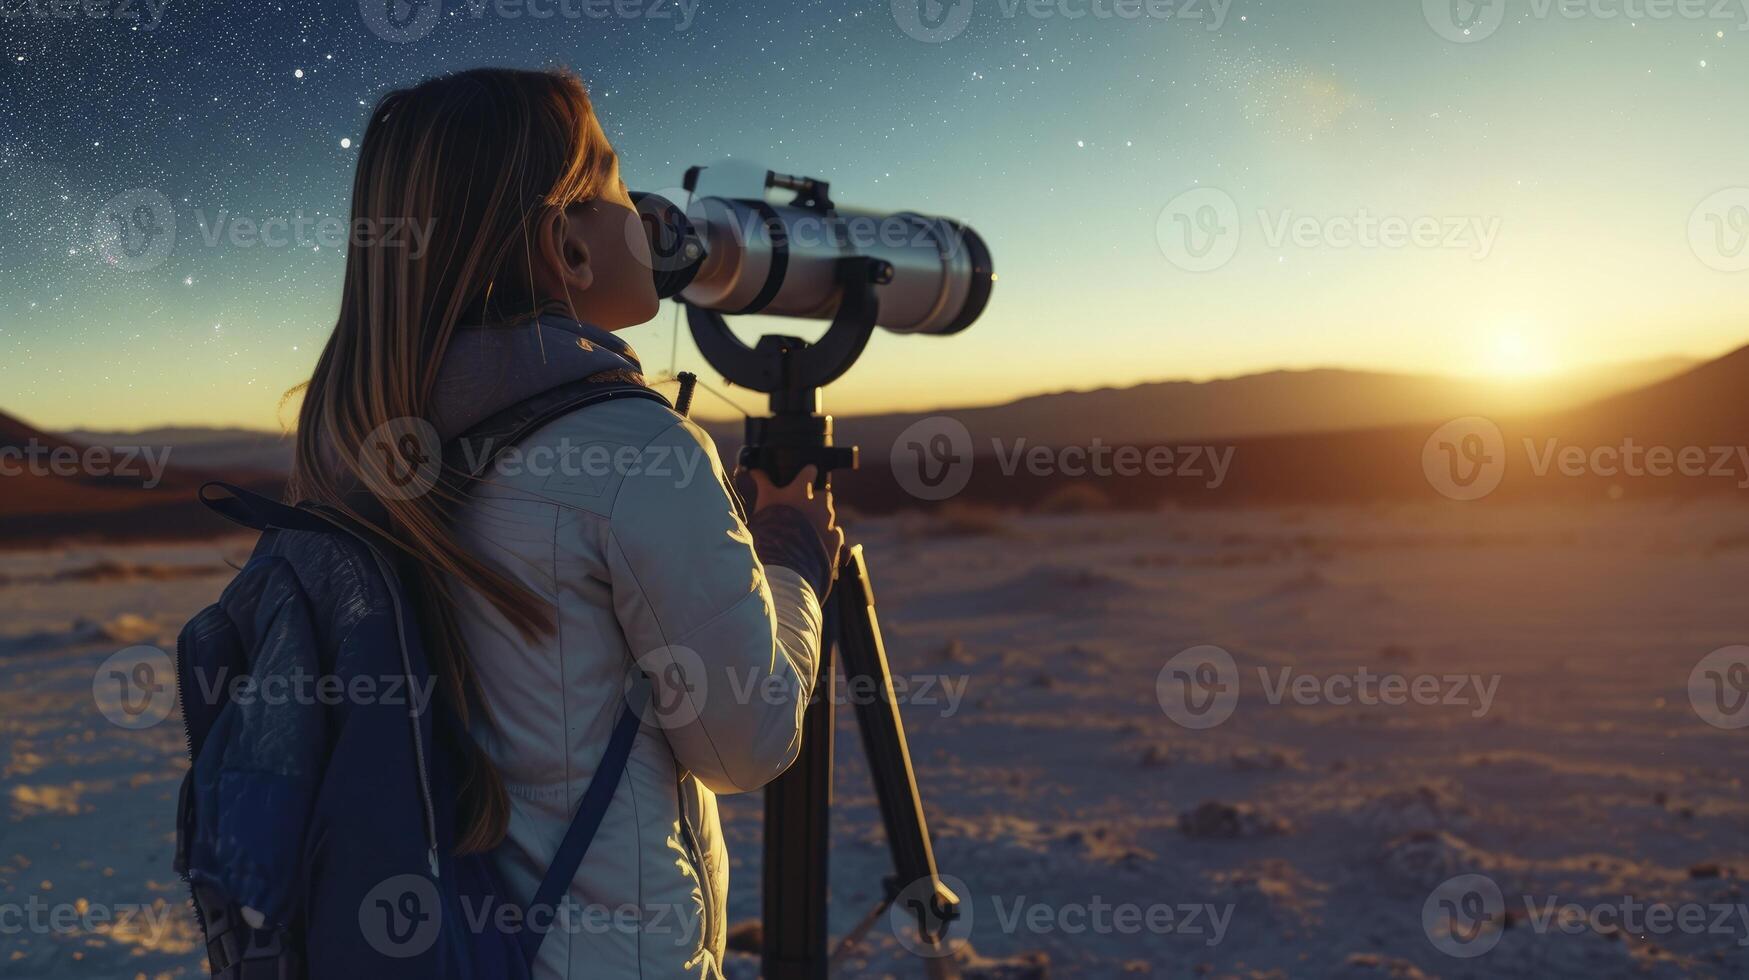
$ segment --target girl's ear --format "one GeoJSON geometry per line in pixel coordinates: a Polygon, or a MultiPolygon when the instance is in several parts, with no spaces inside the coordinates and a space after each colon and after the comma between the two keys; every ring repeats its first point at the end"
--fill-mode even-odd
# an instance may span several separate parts
{"type": "Polygon", "coordinates": [[[580,221],[569,214],[569,209],[552,208],[537,230],[538,260],[546,281],[539,284],[547,294],[557,298],[565,298],[575,306],[573,298],[593,286],[594,272],[591,252],[580,221]]]}
{"type": "Polygon", "coordinates": [[[580,291],[589,289],[594,283],[594,267],[587,238],[584,232],[584,222],[573,215],[568,208],[562,212],[562,222],[564,230],[564,259],[570,286],[580,291]]]}

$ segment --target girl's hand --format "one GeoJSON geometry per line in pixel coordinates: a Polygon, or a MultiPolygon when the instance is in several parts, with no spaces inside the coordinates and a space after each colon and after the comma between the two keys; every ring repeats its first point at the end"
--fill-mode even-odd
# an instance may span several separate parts
{"type": "Polygon", "coordinates": [[[835,523],[835,512],[831,493],[829,489],[816,492],[814,486],[817,476],[817,467],[810,465],[801,470],[790,483],[782,487],[775,486],[764,472],[755,469],[750,473],[756,492],[754,513],[776,506],[787,506],[803,514],[816,531],[828,554],[830,568],[836,568],[844,541],[843,531],[835,523]]]}

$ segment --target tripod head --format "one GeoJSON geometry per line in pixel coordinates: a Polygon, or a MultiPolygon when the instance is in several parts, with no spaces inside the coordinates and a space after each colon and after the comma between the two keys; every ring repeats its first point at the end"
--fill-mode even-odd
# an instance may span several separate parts
{"type": "Polygon", "coordinates": [[[880,314],[875,287],[892,281],[892,264],[866,255],[838,259],[835,271],[842,291],[840,303],[827,332],[813,343],[788,335],[765,335],[751,348],[732,332],[721,314],[689,303],[687,307],[688,325],[701,352],[732,384],[769,394],[772,416],[748,418],[740,465],[763,471],[779,485],[786,485],[807,465],[818,468],[818,486],[825,488],[832,470],[857,468],[858,449],[833,445],[831,416],[822,414],[821,389],[847,371],[864,349],[880,314]]]}

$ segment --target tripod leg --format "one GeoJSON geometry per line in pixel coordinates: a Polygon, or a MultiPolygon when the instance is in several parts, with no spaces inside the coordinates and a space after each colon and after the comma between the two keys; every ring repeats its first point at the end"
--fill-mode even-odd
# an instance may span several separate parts
{"type": "Polygon", "coordinates": [[[848,549],[833,596],[838,621],[837,631],[848,690],[854,698],[859,725],[896,873],[888,882],[886,902],[893,902],[903,890],[917,915],[930,976],[947,977],[956,974],[944,943],[946,929],[957,916],[958,899],[940,881],[876,613],[872,587],[861,545],[848,549]]]}
{"type": "Polygon", "coordinates": [[[843,626],[835,596],[826,604],[814,696],[804,715],[802,748],[795,764],[765,789],[762,976],[768,980],[826,980],[828,974],[828,861],[830,838],[830,811],[834,732],[833,692],[836,673],[833,662],[837,632],[843,626]]]}

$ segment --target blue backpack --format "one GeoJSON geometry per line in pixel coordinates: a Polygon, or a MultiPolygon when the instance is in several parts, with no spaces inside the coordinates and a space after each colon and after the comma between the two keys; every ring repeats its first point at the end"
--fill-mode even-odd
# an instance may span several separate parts
{"type": "MultiPolygon", "coordinates": [[[[437,694],[416,617],[399,575],[395,549],[335,509],[309,504],[291,507],[227,484],[211,482],[201,489],[201,501],[228,519],[262,533],[250,558],[220,598],[188,622],[178,639],[177,676],[191,762],[179,799],[176,869],[189,882],[213,978],[271,980],[360,976],[386,980],[524,980],[620,781],[640,721],[634,705],[649,689],[636,684],[567,833],[529,906],[507,903],[487,855],[455,856],[454,806],[459,768],[445,740],[467,737],[437,694]]],[[[663,397],[640,385],[584,381],[551,390],[489,419],[444,450],[452,464],[465,459],[468,478],[482,477],[496,456],[542,425],[585,405],[615,397],[663,397]]]]}

